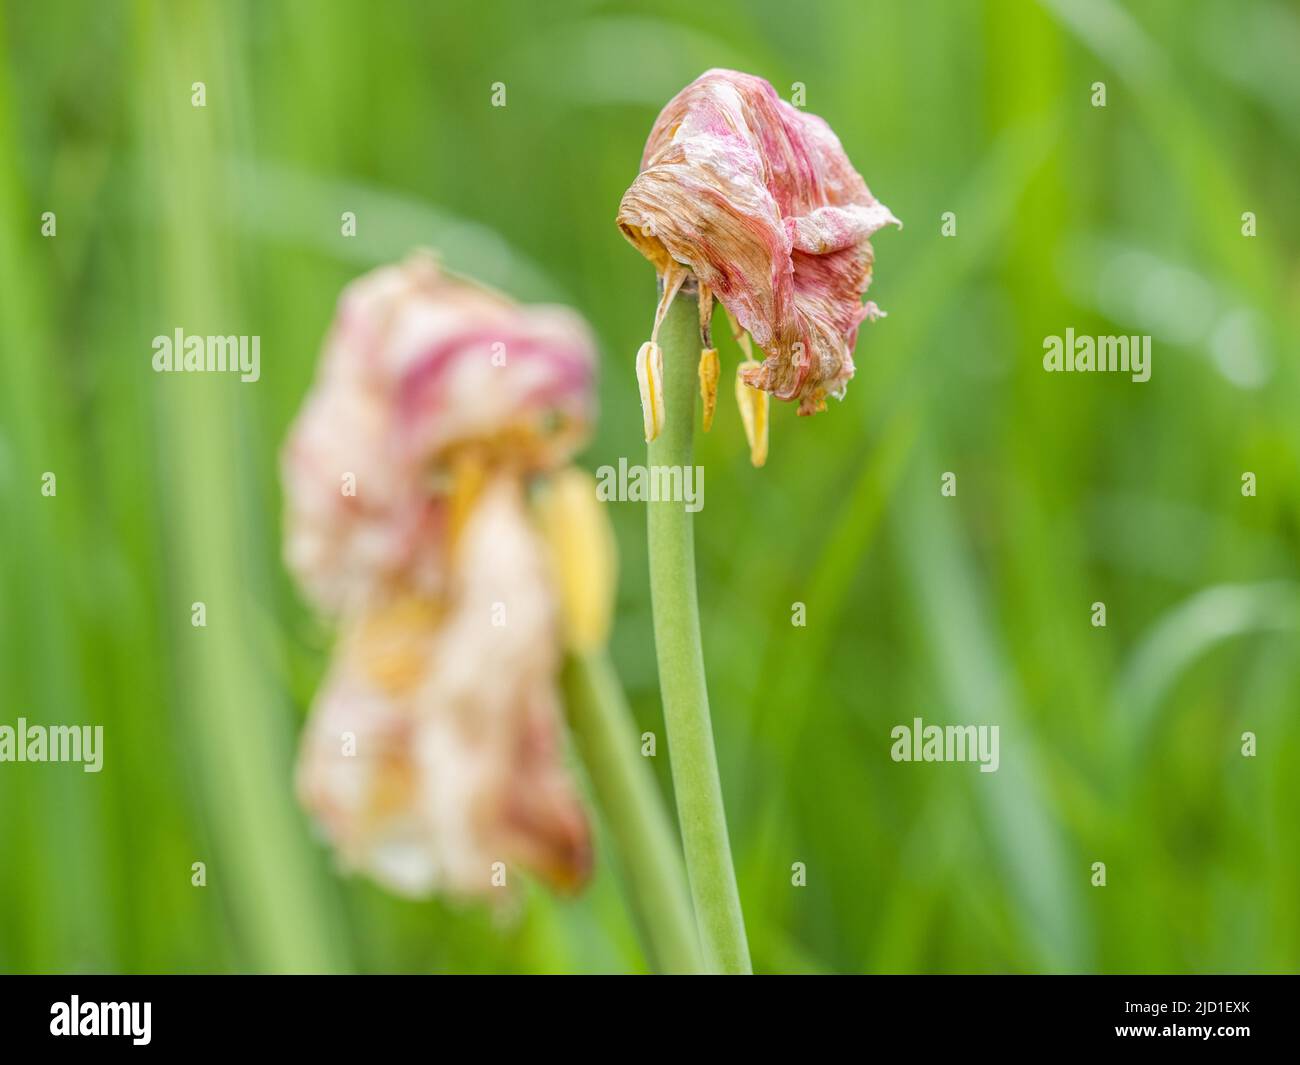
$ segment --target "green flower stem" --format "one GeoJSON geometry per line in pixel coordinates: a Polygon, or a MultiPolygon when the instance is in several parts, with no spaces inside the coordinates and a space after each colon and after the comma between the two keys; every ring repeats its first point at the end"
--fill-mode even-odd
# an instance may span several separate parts
{"type": "MultiPolygon", "coordinates": [[[[696,920],[708,969],[724,973],[750,973],[751,964],[729,843],[710,718],[697,602],[692,519],[683,501],[647,502],[650,576],[658,667],[674,787],[696,920]]],[[[648,464],[686,469],[693,464],[693,440],[700,346],[698,301],[683,288],[666,315],[658,335],[663,355],[664,428],[648,448],[648,464]]]]}
{"type": "Polygon", "coordinates": [[[680,852],[667,812],[652,773],[639,752],[635,723],[616,675],[604,651],[568,655],[564,666],[563,683],[570,723],[605,822],[615,842],[623,872],[637,912],[653,968],[665,973],[701,973],[704,969],[680,852]]]}

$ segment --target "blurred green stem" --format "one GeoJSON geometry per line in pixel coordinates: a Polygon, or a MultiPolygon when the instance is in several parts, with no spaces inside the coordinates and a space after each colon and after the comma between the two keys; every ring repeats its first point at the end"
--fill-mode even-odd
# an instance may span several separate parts
{"type": "Polygon", "coordinates": [[[614,839],[622,867],[655,969],[666,973],[698,973],[704,971],[680,851],[653,775],[638,752],[635,723],[609,659],[603,651],[570,654],[565,661],[563,683],[571,726],[605,821],[614,839]]]}
{"type": "MultiPolygon", "coordinates": [[[[650,576],[658,667],[676,801],[698,930],[709,970],[726,973],[747,973],[752,970],[730,850],[710,717],[697,602],[692,519],[682,500],[647,502],[650,576]]],[[[648,464],[686,469],[693,464],[693,436],[700,342],[697,300],[683,288],[669,309],[660,331],[664,371],[664,428],[648,448],[648,464]]]]}

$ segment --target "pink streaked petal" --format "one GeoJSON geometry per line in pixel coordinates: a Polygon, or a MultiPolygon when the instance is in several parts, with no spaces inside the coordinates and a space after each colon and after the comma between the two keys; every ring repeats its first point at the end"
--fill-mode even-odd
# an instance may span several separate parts
{"type": "Polygon", "coordinates": [[[799,399],[802,414],[820,408],[823,395],[840,394],[853,371],[851,352],[862,315],[861,298],[871,281],[871,235],[898,219],[872,196],[830,127],[821,119],[790,106],[762,79],[732,71],[710,70],[677,95],[658,116],[644,151],[641,172],[623,198],[617,219],[625,235],[662,273],[673,260],[691,267],[768,355],[762,369],[748,372],[752,384],[784,399],[799,399]]]}

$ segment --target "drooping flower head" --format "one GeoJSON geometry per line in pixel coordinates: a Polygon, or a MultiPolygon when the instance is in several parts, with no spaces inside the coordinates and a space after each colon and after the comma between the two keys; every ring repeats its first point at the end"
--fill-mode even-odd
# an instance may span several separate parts
{"type": "MultiPolygon", "coordinates": [[[[735,324],[738,335],[748,334],[766,356],[761,363],[751,360],[740,370],[743,386],[799,403],[800,415],[823,410],[826,395],[841,396],[854,370],[852,354],[860,321],[882,313],[862,299],[871,279],[873,255],[869,237],[888,223],[902,224],[871,194],[827,123],[780,100],[772,86],[762,78],[726,70],[709,70],[670,101],[655,122],[644,151],[640,172],[622,199],[616,220],[623,232],[668,282],[685,268],[697,278],[705,319],[716,296],[735,324]]],[[[712,372],[702,365],[701,381],[712,372]]]]}
{"type": "Polygon", "coordinates": [[[340,619],[342,638],[305,734],[298,774],[300,796],[346,864],[405,894],[487,894],[495,871],[518,862],[562,890],[581,885],[591,865],[588,822],[562,758],[562,719],[556,687],[560,650],[558,591],[528,501],[529,484],[563,464],[584,438],[592,415],[594,347],[583,322],[557,308],[523,308],[496,294],[446,275],[426,256],[368,274],[345,291],[313,388],[283,450],[287,562],[316,603],[340,619]]]}

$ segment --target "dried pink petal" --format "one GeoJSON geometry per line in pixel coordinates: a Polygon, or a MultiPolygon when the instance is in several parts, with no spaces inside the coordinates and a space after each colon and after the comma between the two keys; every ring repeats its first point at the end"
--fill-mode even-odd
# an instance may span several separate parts
{"type": "Polygon", "coordinates": [[[746,383],[787,400],[799,399],[801,415],[823,409],[826,394],[840,396],[854,371],[852,356],[859,324],[868,312],[860,299],[870,283],[873,255],[868,237],[897,218],[873,197],[826,122],[780,100],[772,86],[761,78],[725,70],[710,70],[680,92],[661,112],[647,142],[640,173],[622,199],[617,220],[625,235],[663,274],[677,264],[689,266],[768,355],[763,365],[745,370],[746,383]]]}
{"type": "Polygon", "coordinates": [[[574,313],[555,307],[522,307],[491,290],[444,275],[430,257],[418,255],[399,266],[382,267],[353,283],[344,293],[316,381],[285,447],[282,464],[287,503],[286,550],[288,565],[321,606],[338,612],[378,583],[397,577],[424,594],[438,594],[441,578],[436,545],[446,538],[451,474],[459,456],[471,451],[525,473],[557,467],[583,442],[593,416],[594,345],[589,330],[574,313]]]}

